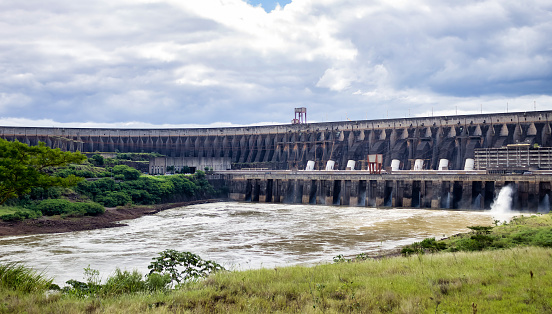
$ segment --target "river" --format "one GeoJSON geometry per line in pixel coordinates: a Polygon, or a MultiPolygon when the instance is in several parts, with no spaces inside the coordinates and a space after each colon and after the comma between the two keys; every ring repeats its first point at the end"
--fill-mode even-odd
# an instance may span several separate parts
{"type": "Polygon", "coordinates": [[[56,234],[4,237],[0,238],[0,262],[19,261],[55,278],[54,282],[62,286],[69,279],[83,280],[83,269],[88,266],[99,271],[104,279],[113,273],[116,267],[129,270],[136,269],[145,274],[152,258],[165,249],[193,252],[205,259],[213,260],[232,270],[304,264],[329,263],[336,255],[353,256],[360,253],[373,253],[392,249],[429,237],[441,238],[469,230],[465,226],[478,225],[491,225],[493,221],[490,211],[459,211],[412,209],[378,209],[357,207],[223,202],[189,206],[167,210],[153,215],[123,222],[128,225],[116,228],[56,234]]]}

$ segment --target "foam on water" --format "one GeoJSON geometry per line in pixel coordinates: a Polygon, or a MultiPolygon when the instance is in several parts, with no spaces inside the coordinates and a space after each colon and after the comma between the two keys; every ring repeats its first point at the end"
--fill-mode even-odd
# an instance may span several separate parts
{"type": "Polygon", "coordinates": [[[488,211],[482,212],[412,209],[380,209],[360,207],[278,204],[240,203],[228,202],[196,205],[168,210],[156,214],[125,222],[127,226],[115,228],[65,233],[0,238],[0,262],[11,261],[20,261],[55,278],[56,284],[63,285],[67,279],[83,280],[83,268],[89,266],[100,271],[104,278],[111,274],[116,267],[129,270],[137,269],[144,274],[148,272],[147,266],[158,253],[166,249],[192,252],[206,259],[216,261],[231,269],[242,269],[331,262],[333,257],[339,255],[349,256],[391,249],[430,237],[439,238],[468,230],[465,226],[478,225],[491,225],[493,219],[488,211]]]}

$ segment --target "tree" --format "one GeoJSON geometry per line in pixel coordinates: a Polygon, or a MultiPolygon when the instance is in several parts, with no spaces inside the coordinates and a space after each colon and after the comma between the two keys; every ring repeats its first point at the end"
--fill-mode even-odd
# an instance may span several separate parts
{"type": "Polygon", "coordinates": [[[103,166],[105,162],[104,157],[98,154],[95,154],[90,158],[94,165],[99,166],[103,166]]]}
{"type": "Polygon", "coordinates": [[[173,173],[175,170],[175,166],[171,165],[172,166],[167,166],[166,170],[168,174],[169,173],[173,173]]]}
{"type": "Polygon", "coordinates": [[[140,171],[126,165],[117,165],[113,167],[112,171],[114,175],[122,175],[124,176],[124,180],[137,180],[140,176],[141,175],[140,171]]]}
{"type": "Polygon", "coordinates": [[[8,200],[29,193],[33,187],[50,188],[48,187],[59,186],[63,187],[72,186],[82,179],[72,175],[65,178],[54,176],[50,176],[47,171],[51,167],[55,167],[64,166],[70,163],[80,163],[87,158],[79,152],[64,152],[59,149],[51,149],[41,142],[36,146],[29,146],[18,141],[12,142],[0,138],[0,206],[8,200]]]}
{"type": "Polygon", "coordinates": [[[150,275],[157,273],[163,276],[169,275],[172,280],[180,283],[183,281],[193,280],[208,276],[211,273],[226,270],[223,266],[213,261],[208,260],[204,260],[198,255],[188,252],[181,252],[170,249],[160,252],[158,257],[154,258],[148,267],[150,275]]]}

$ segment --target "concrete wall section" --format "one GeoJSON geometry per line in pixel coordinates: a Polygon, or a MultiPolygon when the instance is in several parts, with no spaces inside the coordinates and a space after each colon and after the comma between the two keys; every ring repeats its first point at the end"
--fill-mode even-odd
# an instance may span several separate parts
{"type": "Polygon", "coordinates": [[[64,128],[0,127],[0,137],[33,145],[41,141],[51,147],[71,151],[92,152],[155,152],[171,157],[229,158],[236,168],[247,167],[278,169],[289,169],[293,166],[304,169],[308,160],[316,161],[315,169],[323,169],[328,160],[336,161],[336,169],[344,170],[348,160],[356,160],[359,169],[365,168],[367,154],[384,154],[384,167],[389,167],[392,159],[400,160],[403,169],[412,169],[414,159],[423,159],[426,169],[437,169],[440,158],[449,160],[449,169],[462,169],[466,158],[474,158],[474,149],[499,147],[513,143],[539,144],[544,147],[552,147],[551,128],[552,111],[529,112],[395,119],[352,121],[288,125],[227,128],[167,129],[100,129],[64,128]]]}
{"type": "Polygon", "coordinates": [[[395,207],[445,209],[464,209],[477,210],[490,209],[491,204],[502,188],[509,185],[514,191],[511,205],[513,209],[520,210],[548,212],[550,208],[552,173],[533,175],[484,175],[418,174],[414,176],[406,174],[374,175],[342,172],[335,174],[327,172],[310,172],[272,171],[262,173],[241,171],[228,171],[222,173],[230,190],[230,198],[239,201],[256,201],[259,194],[258,202],[280,202],[302,204],[317,204],[374,207],[395,207]],[[271,194],[271,199],[265,196],[271,194]]]}
{"type": "Polygon", "coordinates": [[[218,171],[229,170],[231,166],[230,158],[218,157],[201,157],[197,158],[191,157],[155,157],[150,160],[149,165],[149,174],[163,174],[167,172],[167,167],[174,167],[174,170],[180,172],[186,166],[195,170],[204,170],[206,166],[213,170],[218,171]]]}

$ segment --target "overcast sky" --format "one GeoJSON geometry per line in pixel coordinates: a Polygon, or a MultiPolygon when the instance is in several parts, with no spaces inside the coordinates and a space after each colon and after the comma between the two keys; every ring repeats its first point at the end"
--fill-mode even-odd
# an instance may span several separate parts
{"type": "Polygon", "coordinates": [[[552,0],[482,0],[474,1],[410,0],[377,1],[357,0],[300,0],[284,1],[216,0],[187,1],[183,0],[1,0],[0,5],[0,125],[136,127],[147,126],[220,126],[291,122],[294,107],[307,107],[309,122],[393,118],[440,115],[552,109],[552,0]]]}

